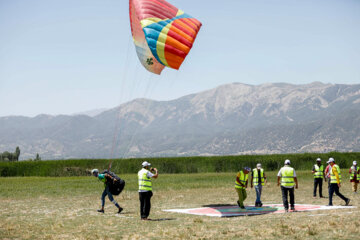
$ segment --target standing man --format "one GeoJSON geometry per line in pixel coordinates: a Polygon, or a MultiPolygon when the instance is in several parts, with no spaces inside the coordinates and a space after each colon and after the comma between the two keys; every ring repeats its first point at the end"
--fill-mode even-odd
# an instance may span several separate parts
{"type": "MultiPolygon", "coordinates": [[[[104,190],[101,197],[101,209],[96,211],[103,213],[104,213],[105,197],[108,196],[109,200],[114,203],[114,205],[118,208],[118,212],[116,213],[122,213],[120,212],[124,209],[119,206],[119,205],[114,199],[112,193],[110,192],[109,185],[117,181],[117,179],[109,174],[108,173],[100,174],[99,173],[98,169],[94,169],[90,172],[92,172],[93,176],[97,177],[99,181],[103,182],[104,184],[105,189],[104,190]]],[[[124,187],[125,183],[124,183],[120,192],[121,192],[124,187]]]]}
{"type": "Polygon", "coordinates": [[[260,163],[258,163],[256,167],[252,170],[251,181],[251,189],[255,185],[256,196],[255,207],[260,207],[263,205],[261,201],[262,186],[264,186],[265,182],[267,182],[265,173],[264,172],[260,163]]]}
{"type": "Polygon", "coordinates": [[[329,158],[329,161],[331,165],[330,178],[330,182],[329,201],[329,206],[333,206],[332,199],[334,193],[340,197],[341,199],[345,201],[347,207],[348,203],[349,205],[350,199],[343,196],[339,191],[340,186],[341,188],[341,173],[340,168],[339,166],[335,164],[335,162],[334,158],[329,158]]]}
{"type": "Polygon", "coordinates": [[[321,159],[319,158],[316,159],[316,163],[313,167],[312,172],[314,176],[314,186],[313,197],[315,198],[316,196],[317,186],[319,186],[319,194],[320,198],[323,198],[322,189],[323,180],[324,176],[324,168],[322,164],[321,163],[321,159]]]}
{"type": "Polygon", "coordinates": [[[350,182],[352,182],[352,189],[354,193],[357,193],[357,188],[360,178],[360,167],[357,166],[357,162],[355,161],[353,161],[353,165],[350,169],[349,171],[350,175],[350,182]]]}
{"type": "Polygon", "coordinates": [[[153,196],[152,189],[152,182],[151,178],[157,178],[158,176],[158,170],[155,168],[150,168],[151,164],[146,161],[145,160],[142,164],[142,168],[138,173],[139,194],[140,206],[140,210],[141,220],[151,220],[148,217],[150,213],[151,205],[151,197],[153,196]]]}
{"type": "Polygon", "coordinates": [[[280,186],[280,179],[281,181],[281,186],[283,202],[285,212],[288,212],[289,207],[288,200],[288,195],[290,195],[290,201],[291,211],[295,211],[294,187],[294,185],[297,190],[298,188],[298,183],[295,170],[294,168],[290,167],[290,160],[286,159],[284,163],[285,165],[286,166],[282,167],[278,173],[278,186],[280,186]]]}
{"type": "Polygon", "coordinates": [[[331,180],[330,182],[331,176],[330,177],[331,170],[331,166],[330,161],[327,161],[327,165],[328,164],[325,170],[325,183],[327,180],[328,184],[328,193],[330,196],[330,184],[331,180]]]}
{"type": "Polygon", "coordinates": [[[251,168],[247,167],[245,167],[237,173],[237,176],[235,182],[235,190],[236,190],[238,195],[238,199],[237,203],[238,205],[241,209],[245,209],[244,203],[243,203],[247,197],[246,189],[248,185],[248,174],[251,170],[251,168]]]}

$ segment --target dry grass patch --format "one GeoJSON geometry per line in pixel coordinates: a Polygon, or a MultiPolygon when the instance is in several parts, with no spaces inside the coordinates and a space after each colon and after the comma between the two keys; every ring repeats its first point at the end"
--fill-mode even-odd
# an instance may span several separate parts
{"type": "MultiPolygon", "coordinates": [[[[119,215],[115,214],[116,208],[106,199],[105,214],[100,214],[96,212],[100,205],[100,197],[102,190],[102,184],[90,177],[68,178],[0,178],[0,239],[180,239],[312,239],[356,239],[359,235],[359,209],[343,209],[327,211],[318,211],[281,214],[273,214],[227,218],[220,218],[164,212],[161,210],[176,208],[190,208],[213,204],[236,204],[236,195],[233,185],[235,173],[215,173],[211,174],[195,174],[161,175],[159,179],[154,181],[154,196],[152,200],[151,216],[155,221],[140,222],[138,194],[136,190],[136,175],[121,176],[128,181],[125,191],[115,199],[124,207],[124,212],[119,215]]],[[[313,180],[309,174],[298,171],[300,187],[296,192],[296,203],[327,205],[328,199],[312,198],[313,180]]],[[[281,191],[275,184],[275,172],[268,173],[271,182],[264,188],[263,201],[269,203],[281,203],[281,191]]],[[[349,183],[344,183],[341,192],[352,199],[352,205],[358,205],[360,197],[352,194],[349,183]]],[[[255,189],[248,189],[247,205],[253,205],[255,198],[255,189]]],[[[344,204],[337,196],[333,204],[344,204]]]]}

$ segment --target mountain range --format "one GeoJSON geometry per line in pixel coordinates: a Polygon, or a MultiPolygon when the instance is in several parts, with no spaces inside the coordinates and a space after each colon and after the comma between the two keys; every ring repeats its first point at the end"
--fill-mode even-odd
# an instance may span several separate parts
{"type": "Polygon", "coordinates": [[[0,118],[0,151],[13,151],[17,145],[21,150],[20,159],[34,158],[37,152],[43,159],[149,157],[172,156],[194,156],[289,153],[343,151],[360,151],[360,84],[353,85],[339,84],[326,84],[315,82],[310,84],[298,85],[283,83],[272,83],[257,85],[234,83],[220,86],[211,90],[189,95],[170,101],[157,101],[146,99],[136,99],[109,110],[99,111],[90,115],[81,114],[71,115],[39,115],[35,117],[8,116],[0,118]]]}

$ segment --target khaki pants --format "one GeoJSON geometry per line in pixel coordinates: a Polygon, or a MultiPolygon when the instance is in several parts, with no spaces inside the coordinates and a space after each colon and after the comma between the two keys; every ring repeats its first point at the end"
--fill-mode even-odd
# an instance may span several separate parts
{"type": "Polygon", "coordinates": [[[244,203],[243,203],[247,197],[246,189],[235,188],[237,192],[239,200],[238,199],[240,207],[244,207],[244,203]]]}
{"type": "Polygon", "coordinates": [[[353,192],[357,192],[357,188],[358,184],[357,182],[352,182],[352,190],[353,192]]]}

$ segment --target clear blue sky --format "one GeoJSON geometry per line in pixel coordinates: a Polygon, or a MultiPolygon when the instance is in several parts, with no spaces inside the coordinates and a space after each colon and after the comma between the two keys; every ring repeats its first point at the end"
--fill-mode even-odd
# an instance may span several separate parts
{"type": "Polygon", "coordinates": [[[226,83],[239,82],[256,85],[271,82],[285,82],[298,84],[314,82],[360,84],[360,0],[224,0],[168,0],[174,5],[200,20],[203,24],[193,48],[179,71],[165,68],[161,76],[150,74],[139,64],[131,37],[128,13],[128,0],[0,0],[0,116],[17,115],[34,116],[41,113],[52,114],[69,114],[93,109],[114,107],[125,101],[139,97],[144,97],[160,100],[166,100],[209,89],[226,83]]]}

